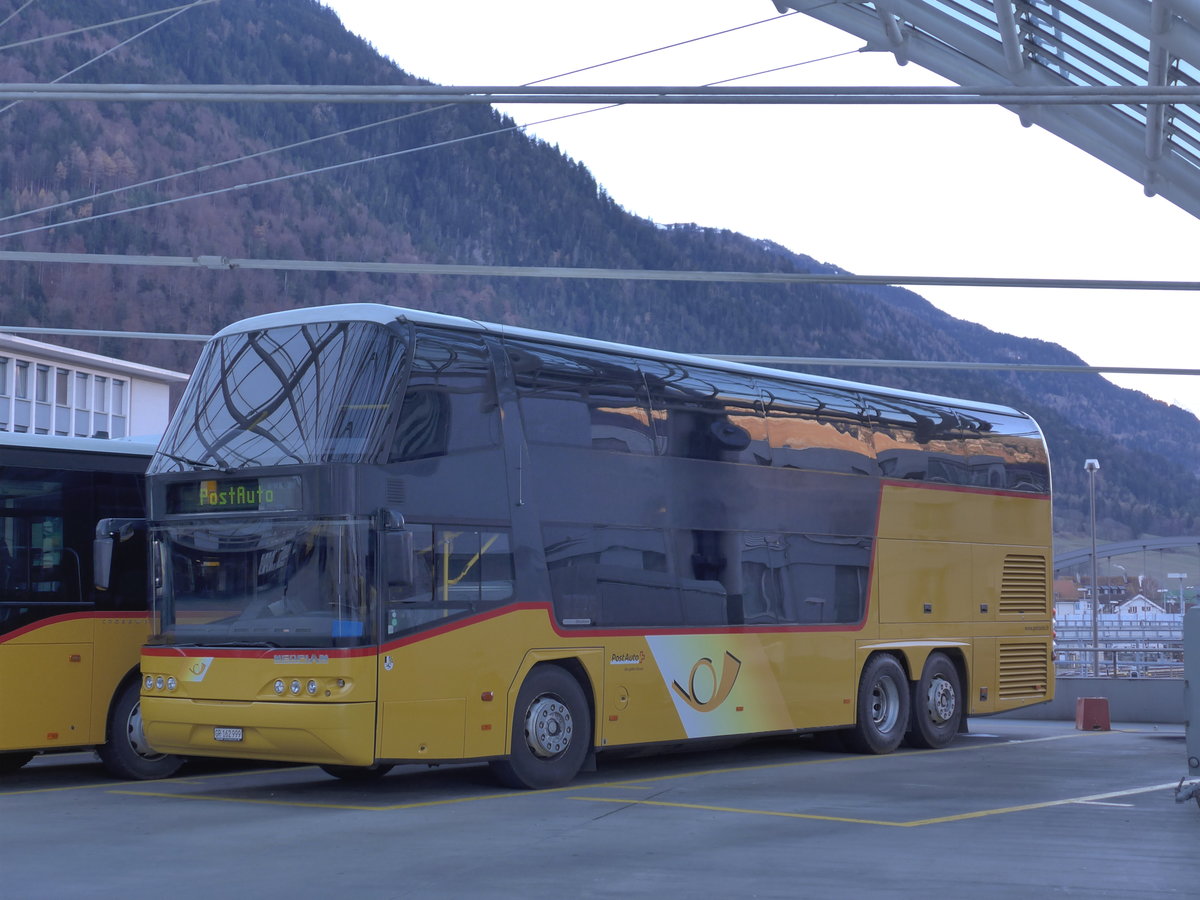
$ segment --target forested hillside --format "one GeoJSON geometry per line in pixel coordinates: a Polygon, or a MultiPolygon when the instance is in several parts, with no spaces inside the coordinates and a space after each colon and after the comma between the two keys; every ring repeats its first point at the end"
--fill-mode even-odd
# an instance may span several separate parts
{"type": "MultiPolygon", "coordinates": [[[[25,101],[0,112],[0,249],[117,254],[704,270],[815,272],[832,268],[785,248],[733,233],[684,225],[663,227],[628,214],[580,164],[508,127],[513,124],[485,107],[416,108],[387,105],[25,101]]],[[[3,262],[0,266],[0,324],[208,333],[237,318],[276,309],[339,302],[374,301],[690,352],[879,358],[1078,363],[1058,345],[1001,335],[945,315],[913,293],[899,289],[828,285],[790,286],[366,275],[3,262]]],[[[1196,474],[1200,424],[1194,416],[1093,376],[838,368],[822,373],[1016,405],[1037,416],[1052,446],[1058,532],[1079,533],[1086,527],[1084,458],[1103,457],[1102,536],[1194,533],[1200,525],[1200,490],[1196,474]]],[[[67,81],[104,83],[369,84],[414,83],[413,79],[342,28],[334,14],[313,0],[229,0],[188,10],[74,73],[67,81]]],[[[162,8],[151,0],[40,0],[5,25],[0,82],[51,82],[144,30],[155,19],[139,19],[103,29],[79,30],[162,8]]],[[[188,369],[198,349],[189,343],[85,339],[75,345],[160,366],[188,369]]],[[[0,19],[22,4],[0,0],[0,19]]]]}

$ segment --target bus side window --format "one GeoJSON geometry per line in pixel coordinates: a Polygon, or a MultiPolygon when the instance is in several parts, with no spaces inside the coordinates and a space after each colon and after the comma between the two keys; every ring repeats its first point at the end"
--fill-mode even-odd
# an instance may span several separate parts
{"type": "Polygon", "coordinates": [[[386,634],[390,636],[424,626],[474,613],[490,606],[510,601],[514,594],[514,568],[510,534],[506,531],[478,531],[447,526],[409,525],[414,537],[414,576],[412,585],[401,589],[390,588],[386,618],[386,634]]]}
{"type": "Polygon", "coordinates": [[[604,353],[562,348],[546,348],[515,342],[507,348],[515,376],[526,434],[530,442],[587,447],[598,450],[647,455],[654,455],[655,449],[648,394],[642,373],[629,361],[604,353]]]}
{"type": "Polygon", "coordinates": [[[749,534],[744,536],[745,549],[742,564],[746,587],[745,606],[747,624],[792,624],[797,625],[852,624],[860,621],[864,612],[871,541],[865,538],[793,534],[749,534]]]}
{"type": "Polygon", "coordinates": [[[681,625],[685,623],[677,577],[668,572],[666,534],[655,529],[627,528],[617,526],[549,525],[544,527],[547,563],[557,618],[566,625],[614,626],[681,625]]]}
{"type": "Polygon", "coordinates": [[[500,437],[499,412],[490,357],[484,344],[477,337],[440,334],[435,336],[419,335],[390,455],[390,461],[409,461],[498,446],[500,437]]]}
{"type": "Polygon", "coordinates": [[[642,360],[639,364],[650,391],[657,450],[660,455],[697,459],[770,465],[770,454],[762,397],[752,378],[696,367],[642,360]]]}

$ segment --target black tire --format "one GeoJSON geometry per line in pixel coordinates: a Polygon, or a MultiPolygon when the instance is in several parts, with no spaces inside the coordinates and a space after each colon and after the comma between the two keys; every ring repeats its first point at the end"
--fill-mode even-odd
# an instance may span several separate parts
{"type": "Polygon", "coordinates": [[[941,749],[952,743],[959,731],[963,714],[963,699],[959,674],[953,663],[944,653],[934,652],[928,657],[920,679],[914,686],[911,708],[911,721],[905,740],[910,746],[923,749],[941,749]]]}
{"type": "Polygon", "coordinates": [[[356,782],[365,782],[376,781],[390,772],[393,767],[393,764],[375,764],[370,766],[323,765],[319,767],[328,774],[345,781],[356,782]]]}
{"type": "Polygon", "coordinates": [[[573,677],[557,665],[541,665],[532,670],[519,691],[512,721],[510,754],[507,758],[493,761],[490,765],[497,778],[506,786],[521,789],[543,789],[561,787],[571,782],[581,769],[591,745],[592,727],[590,708],[583,690],[573,677]]]}
{"type": "Polygon", "coordinates": [[[857,694],[856,725],[845,733],[845,740],[850,749],[860,753],[885,754],[895,750],[903,739],[908,728],[911,691],[906,673],[896,658],[888,654],[878,654],[870,659],[862,671],[857,694]]]}
{"type": "Polygon", "coordinates": [[[140,681],[132,680],[119,689],[116,700],[110,708],[107,729],[107,742],[97,748],[101,761],[110,774],[116,777],[133,780],[147,780],[165,778],[175,774],[183,762],[181,757],[155,752],[146,741],[142,728],[140,710],[140,681]]]}
{"type": "Polygon", "coordinates": [[[32,759],[35,753],[30,752],[7,752],[5,753],[0,753],[0,774],[6,774],[16,771],[22,767],[32,759]]]}

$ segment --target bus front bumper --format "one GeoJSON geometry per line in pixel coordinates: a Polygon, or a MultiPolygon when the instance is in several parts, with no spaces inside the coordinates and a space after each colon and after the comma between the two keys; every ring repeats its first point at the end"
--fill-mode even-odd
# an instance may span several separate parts
{"type": "Polygon", "coordinates": [[[315,703],[210,701],[144,695],[141,699],[141,719],[146,738],[156,751],[187,756],[206,756],[337,765],[362,766],[374,764],[375,703],[315,703]]]}

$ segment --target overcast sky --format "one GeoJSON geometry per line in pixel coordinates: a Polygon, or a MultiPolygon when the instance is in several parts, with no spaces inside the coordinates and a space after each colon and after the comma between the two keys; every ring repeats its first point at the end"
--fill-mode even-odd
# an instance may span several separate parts
{"type": "MultiPolygon", "coordinates": [[[[588,167],[611,197],[632,213],[663,223],[689,222],[737,231],[861,274],[1163,280],[1198,280],[1200,222],[1160,198],[1145,198],[1140,185],[1040,128],[1022,128],[1016,116],[1000,108],[933,106],[644,106],[610,109],[530,129],[588,167]]],[[[912,64],[900,68],[890,54],[856,52],[864,42],[803,15],[779,16],[771,0],[609,0],[601,5],[540,0],[379,3],[375,0],[325,0],[349,27],[411,74],[447,85],[518,85],[767,19],[772,21],[550,82],[565,85],[701,85],[812,60],[821,60],[733,85],[934,85],[947,83],[912,64]]],[[[1199,367],[1200,320],[1192,294],[921,287],[918,292],[951,314],[999,331],[1061,343],[1093,365],[1199,367]]],[[[1200,377],[1113,376],[1113,380],[1200,413],[1200,377]]],[[[503,110],[521,124],[581,109],[527,105],[503,110]]]]}

